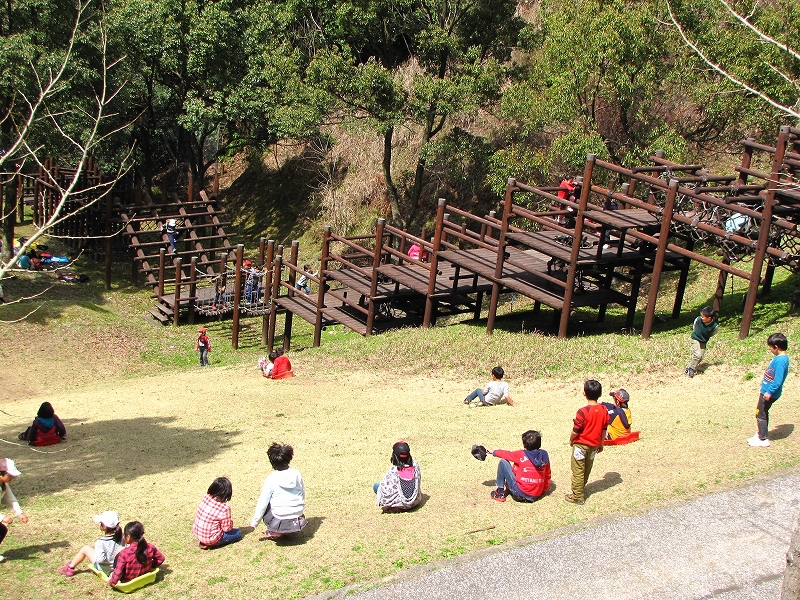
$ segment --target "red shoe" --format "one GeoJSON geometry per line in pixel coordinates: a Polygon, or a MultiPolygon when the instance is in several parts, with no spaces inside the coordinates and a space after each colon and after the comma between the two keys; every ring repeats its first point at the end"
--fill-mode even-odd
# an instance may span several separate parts
{"type": "Polygon", "coordinates": [[[491,495],[491,498],[499,502],[505,502],[506,500],[505,490],[493,490],[490,495],[491,495]]]}
{"type": "Polygon", "coordinates": [[[75,575],[76,574],[75,570],[71,567],[69,562],[68,562],[58,570],[59,573],[67,577],[71,577],[75,575]]]}

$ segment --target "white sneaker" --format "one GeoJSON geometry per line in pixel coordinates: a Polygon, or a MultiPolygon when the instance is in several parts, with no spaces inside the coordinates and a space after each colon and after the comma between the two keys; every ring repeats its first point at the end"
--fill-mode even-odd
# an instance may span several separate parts
{"type": "Polygon", "coordinates": [[[757,435],[748,439],[747,442],[750,446],[757,447],[769,447],[770,445],[769,440],[763,440],[759,439],[757,435]]]}
{"type": "Polygon", "coordinates": [[[0,562],[3,562],[5,558],[3,555],[0,555],[0,562]]]}

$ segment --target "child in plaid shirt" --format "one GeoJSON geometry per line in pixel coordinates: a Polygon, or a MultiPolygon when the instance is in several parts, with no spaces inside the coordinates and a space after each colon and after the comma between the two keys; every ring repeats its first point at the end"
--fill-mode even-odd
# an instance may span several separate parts
{"type": "Polygon", "coordinates": [[[154,546],[146,541],[144,537],[144,526],[140,521],[128,522],[124,529],[123,541],[128,546],[120,551],[117,555],[113,571],[109,580],[109,585],[113,587],[120,582],[127,582],[153,570],[162,564],[165,559],[164,555],[154,546]]]}
{"type": "Polygon", "coordinates": [[[241,531],[233,526],[231,509],[228,503],[232,497],[232,484],[227,477],[219,477],[212,482],[198,508],[192,531],[193,535],[197,538],[202,549],[208,549],[217,548],[240,541],[242,537],[241,531]]]}

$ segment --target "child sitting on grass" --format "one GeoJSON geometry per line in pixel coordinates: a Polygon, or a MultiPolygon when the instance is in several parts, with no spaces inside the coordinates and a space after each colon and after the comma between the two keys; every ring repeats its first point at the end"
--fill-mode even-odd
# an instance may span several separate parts
{"type": "Polygon", "coordinates": [[[146,541],[144,537],[144,525],[140,522],[135,521],[127,523],[124,529],[123,540],[127,546],[117,554],[113,571],[109,579],[109,585],[113,587],[118,583],[125,583],[153,570],[162,564],[165,559],[164,555],[154,546],[146,541]]]}
{"type": "Polygon", "coordinates": [[[614,404],[605,402],[601,404],[608,410],[608,421],[606,439],[612,440],[631,433],[632,418],[628,403],[630,398],[627,390],[621,389],[611,392],[610,395],[614,400],[614,404]]]}
{"type": "Polygon", "coordinates": [[[38,446],[45,446],[59,443],[67,438],[66,430],[64,424],[54,412],[54,410],[50,402],[44,402],[41,405],[31,426],[23,432],[19,434],[18,439],[28,441],[29,445],[38,446]]]}
{"type": "Polygon", "coordinates": [[[305,495],[303,479],[299,471],[289,466],[293,456],[293,447],[272,442],[266,453],[274,470],[265,480],[257,504],[251,524],[254,529],[261,520],[267,527],[266,538],[276,540],[287,534],[301,531],[306,526],[307,522],[304,516],[305,495]]]}
{"type": "Polygon", "coordinates": [[[229,479],[225,477],[219,477],[212,482],[208,489],[197,510],[192,532],[199,542],[201,549],[210,549],[217,548],[240,541],[242,537],[241,531],[233,527],[231,509],[228,503],[232,497],[232,485],[229,479]]]}
{"type": "Polygon", "coordinates": [[[123,543],[123,532],[119,525],[119,515],[114,511],[106,511],[93,517],[94,522],[98,524],[103,535],[95,541],[94,546],[83,546],[73,558],[59,569],[59,573],[68,577],[74,576],[76,567],[86,558],[92,563],[95,570],[110,573],[116,555],[125,547],[123,543]]]}
{"type": "Polygon", "coordinates": [[[421,475],[418,463],[412,459],[409,445],[402,440],[393,445],[392,454],[390,459],[392,466],[387,472],[382,481],[374,484],[373,489],[377,496],[377,503],[385,512],[409,510],[419,504],[421,497],[420,485],[421,481],[421,475]]]}
{"type": "Polygon", "coordinates": [[[500,450],[491,451],[492,455],[501,459],[498,464],[496,483],[496,490],[491,491],[491,498],[503,503],[509,495],[519,502],[534,502],[550,489],[551,471],[548,453],[541,449],[541,434],[534,430],[527,430],[522,436],[523,450],[514,451],[500,450]]]}
{"type": "Polygon", "coordinates": [[[501,366],[497,366],[491,370],[492,381],[486,384],[484,389],[478,388],[471,393],[464,399],[464,403],[471,407],[473,400],[478,399],[478,406],[490,406],[505,398],[508,405],[513,406],[514,404],[510,395],[508,383],[501,380],[504,376],[504,371],[501,366]]]}

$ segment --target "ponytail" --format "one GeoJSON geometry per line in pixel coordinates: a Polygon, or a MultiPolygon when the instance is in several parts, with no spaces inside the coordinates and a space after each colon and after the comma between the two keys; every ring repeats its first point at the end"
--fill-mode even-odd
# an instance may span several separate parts
{"type": "Polygon", "coordinates": [[[137,521],[127,523],[124,530],[125,535],[130,537],[136,544],[136,559],[143,567],[148,567],[149,563],[147,552],[147,543],[144,537],[144,527],[142,523],[137,521]]]}
{"type": "Polygon", "coordinates": [[[113,535],[113,541],[117,544],[122,544],[123,534],[122,528],[118,525],[114,528],[113,532],[107,532],[113,535]]]}

